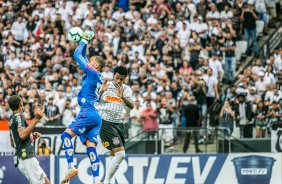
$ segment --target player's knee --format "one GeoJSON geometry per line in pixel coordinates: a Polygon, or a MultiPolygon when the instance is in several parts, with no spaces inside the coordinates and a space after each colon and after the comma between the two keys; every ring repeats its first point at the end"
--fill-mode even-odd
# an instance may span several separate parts
{"type": "Polygon", "coordinates": [[[124,150],[120,151],[119,151],[115,153],[115,156],[120,162],[124,159],[126,155],[124,150]]]}
{"type": "Polygon", "coordinates": [[[67,147],[71,147],[72,145],[71,139],[71,135],[69,133],[65,132],[63,132],[61,136],[61,140],[62,140],[64,146],[67,147]]]}

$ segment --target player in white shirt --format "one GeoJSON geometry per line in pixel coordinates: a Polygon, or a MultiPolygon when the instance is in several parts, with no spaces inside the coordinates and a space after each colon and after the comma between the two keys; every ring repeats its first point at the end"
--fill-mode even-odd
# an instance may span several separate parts
{"type": "Polygon", "coordinates": [[[102,118],[102,126],[100,132],[100,136],[104,147],[110,150],[110,156],[114,157],[110,160],[109,167],[106,173],[104,184],[109,184],[111,180],[118,168],[120,164],[125,157],[124,141],[123,124],[123,112],[124,108],[128,108],[133,109],[134,107],[132,96],[132,92],[131,88],[123,83],[128,74],[126,68],[122,66],[119,66],[114,69],[114,81],[107,83],[107,80],[103,83],[100,95],[100,99],[98,107],[102,118]]]}

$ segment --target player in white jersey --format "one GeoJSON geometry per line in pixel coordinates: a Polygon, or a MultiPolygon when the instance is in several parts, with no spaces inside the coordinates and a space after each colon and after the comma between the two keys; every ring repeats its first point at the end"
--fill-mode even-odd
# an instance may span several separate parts
{"type": "Polygon", "coordinates": [[[114,69],[114,82],[103,83],[100,95],[99,107],[98,108],[100,112],[102,119],[102,126],[100,132],[100,136],[104,147],[110,150],[110,154],[111,160],[109,164],[103,184],[109,184],[111,180],[125,156],[124,143],[124,132],[122,120],[123,116],[123,109],[126,107],[133,109],[134,107],[132,96],[132,92],[131,88],[123,83],[128,74],[126,68],[122,66],[119,66],[114,69]]]}

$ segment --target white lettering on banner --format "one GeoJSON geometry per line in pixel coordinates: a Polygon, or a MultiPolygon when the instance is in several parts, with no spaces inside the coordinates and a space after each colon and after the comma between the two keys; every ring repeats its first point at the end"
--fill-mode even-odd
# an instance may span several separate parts
{"type": "Polygon", "coordinates": [[[137,181],[143,184],[144,183],[143,178],[144,173],[143,171],[144,167],[148,166],[148,158],[144,157],[129,157],[128,160],[128,166],[132,166],[133,168],[133,181],[137,181]],[[138,162],[136,162],[136,159],[138,159],[138,162]]]}
{"type": "Polygon", "coordinates": [[[166,183],[173,184],[171,183],[183,184],[181,183],[185,184],[186,183],[186,179],[185,178],[181,178],[177,179],[175,178],[176,174],[186,174],[188,169],[187,167],[185,168],[181,167],[183,168],[178,167],[178,164],[181,163],[190,163],[191,159],[191,157],[172,157],[171,159],[170,166],[168,170],[168,174],[167,176],[166,183]]]}
{"type": "Polygon", "coordinates": [[[267,175],[267,169],[265,168],[242,168],[241,170],[241,174],[244,175],[267,175]]]}
{"type": "MultiPolygon", "coordinates": [[[[151,158],[144,156],[138,157],[130,157],[129,156],[127,160],[123,160],[113,178],[111,183],[124,184],[129,184],[133,183],[138,184],[184,184],[192,181],[187,181],[187,176],[192,177],[193,183],[206,183],[206,180],[209,174],[211,174],[211,170],[216,160],[216,156],[209,156],[206,161],[205,165],[200,163],[201,156],[191,156],[173,156],[169,158],[168,166],[163,167],[160,161],[161,156],[155,156],[151,158]],[[159,173],[160,170],[165,173],[160,176],[159,173]],[[131,175],[133,179],[127,177],[131,175]],[[148,172],[144,173],[147,168],[148,172]],[[166,178],[162,178],[163,175],[166,178]]],[[[92,175],[90,171],[90,164],[89,159],[90,158],[86,157],[77,163],[77,158],[74,158],[74,164],[79,171],[78,178],[81,183],[86,183],[92,180],[92,175]]],[[[59,158],[59,175],[60,180],[63,178],[67,169],[67,162],[65,158],[59,158]]],[[[107,157],[104,162],[100,162],[100,172],[99,178],[102,179],[104,178],[107,168],[105,167],[109,162],[109,158],[107,157]]]]}
{"type": "MultiPolygon", "coordinates": [[[[153,157],[151,160],[151,161],[148,172],[146,182],[146,184],[162,184],[164,183],[164,179],[162,178],[155,178],[158,165],[159,165],[159,161],[160,157],[153,157]]],[[[138,162],[137,160],[136,162],[138,162]]],[[[143,177],[142,175],[141,177],[143,177]]]]}
{"type": "Polygon", "coordinates": [[[4,172],[6,169],[5,165],[4,167],[3,165],[0,169],[0,184],[2,183],[2,179],[4,179],[4,172]]]}
{"type": "Polygon", "coordinates": [[[200,157],[192,157],[192,161],[193,165],[192,163],[194,178],[194,182],[197,183],[205,183],[207,177],[216,159],[216,157],[214,156],[210,156],[208,159],[206,164],[204,168],[202,173],[201,174],[200,161],[200,157]]]}

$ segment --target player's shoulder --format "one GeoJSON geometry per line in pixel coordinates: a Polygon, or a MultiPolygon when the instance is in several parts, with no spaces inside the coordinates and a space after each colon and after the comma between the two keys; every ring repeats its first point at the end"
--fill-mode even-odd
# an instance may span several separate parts
{"type": "Polygon", "coordinates": [[[12,122],[21,123],[23,120],[24,122],[24,116],[22,114],[18,113],[17,114],[13,114],[10,118],[10,119],[12,122]]]}

